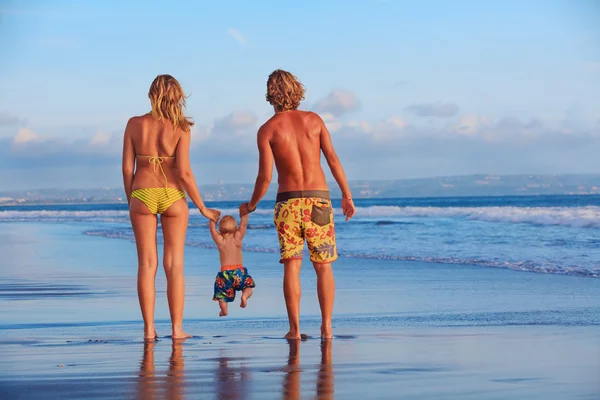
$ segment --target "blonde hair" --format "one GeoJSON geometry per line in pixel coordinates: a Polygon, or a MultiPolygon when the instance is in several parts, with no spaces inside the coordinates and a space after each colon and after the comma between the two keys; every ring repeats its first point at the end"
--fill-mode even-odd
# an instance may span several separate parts
{"type": "Polygon", "coordinates": [[[184,115],[184,109],[186,106],[186,97],[180,84],[173,76],[165,74],[166,75],[158,75],[151,84],[148,95],[152,106],[152,116],[157,120],[166,120],[172,122],[175,129],[179,127],[185,131],[189,131],[194,124],[192,120],[184,115]]]}
{"type": "Polygon", "coordinates": [[[268,76],[267,87],[266,100],[279,111],[286,111],[298,109],[300,102],[304,99],[305,89],[301,82],[291,73],[283,70],[277,69],[268,76]]]}
{"type": "Polygon", "coordinates": [[[219,225],[219,230],[221,234],[232,233],[234,233],[237,229],[237,224],[236,220],[233,216],[229,215],[226,215],[221,218],[219,225]]]}

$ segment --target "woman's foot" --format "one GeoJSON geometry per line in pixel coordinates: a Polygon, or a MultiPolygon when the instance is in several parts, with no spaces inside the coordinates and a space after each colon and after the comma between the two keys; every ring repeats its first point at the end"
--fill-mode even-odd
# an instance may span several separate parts
{"type": "Polygon", "coordinates": [[[332,329],[331,325],[327,325],[323,324],[321,327],[321,339],[333,339],[332,329]]]}
{"type": "Polygon", "coordinates": [[[181,339],[190,338],[193,336],[182,330],[184,329],[181,328],[174,328],[172,332],[172,339],[181,339]]]}
{"type": "Polygon", "coordinates": [[[152,341],[158,338],[158,336],[154,326],[145,326],[144,329],[144,340],[147,341],[152,341]]]}

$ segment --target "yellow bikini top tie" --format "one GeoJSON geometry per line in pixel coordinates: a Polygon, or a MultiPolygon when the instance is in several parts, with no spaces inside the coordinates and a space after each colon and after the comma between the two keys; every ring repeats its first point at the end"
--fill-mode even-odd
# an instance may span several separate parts
{"type": "MultiPolygon", "coordinates": [[[[162,162],[163,164],[164,159],[173,159],[176,157],[170,156],[142,156],[140,155],[137,157],[148,158],[149,163],[154,166],[153,167],[154,173],[156,173],[156,169],[157,165],[164,178],[165,182],[165,189],[167,189],[168,185],[168,180],[166,175],[162,167],[162,162]]],[[[167,192],[167,197],[168,195],[168,190],[167,192]]]]}

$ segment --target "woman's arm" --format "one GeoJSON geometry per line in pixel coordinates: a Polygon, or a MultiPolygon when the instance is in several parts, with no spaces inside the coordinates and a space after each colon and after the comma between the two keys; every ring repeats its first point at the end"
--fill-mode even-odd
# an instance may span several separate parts
{"type": "Polygon", "coordinates": [[[130,119],[125,129],[123,145],[122,166],[122,171],[124,187],[125,192],[128,204],[130,203],[131,197],[132,189],[135,167],[135,159],[136,155],[132,140],[130,135],[131,123],[130,119]]]}
{"type": "Polygon", "coordinates": [[[196,183],[191,167],[189,153],[191,138],[191,133],[187,131],[182,133],[182,135],[177,146],[176,153],[176,164],[179,178],[184,189],[192,201],[199,210],[201,214],[207,218],[216,222],[220,216],[220,212],[216,210],[207,208],[204,203],[196,183]]]}

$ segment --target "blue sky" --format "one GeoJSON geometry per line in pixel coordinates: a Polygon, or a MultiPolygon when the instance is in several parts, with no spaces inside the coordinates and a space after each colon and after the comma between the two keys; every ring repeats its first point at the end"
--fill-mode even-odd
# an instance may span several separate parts
{"type": "Polygon", "coordinates": [[[149,111],[147,90],[155,75],[168,72],[179,79],[188,95],[188,113],[196,122],[191,156],[199,183],[252,183],[256,173],[255,131],[273,112],[264,99],[266,77],[273,69],[284,68],[296,74],[308,89],[302,108],[320,112],[328,125],[350,179],[390,179],[476,173],[561,173],[600,172],[600,26],[600,3],[592,0],[556,1],[322,1],[289,2],[198,1],[0,1],[0,160],[2,189],[120,186],[120,146],[127,118],[149,111]]]}

